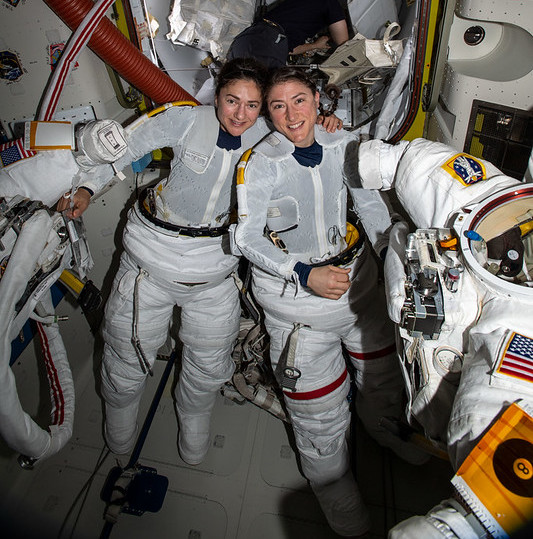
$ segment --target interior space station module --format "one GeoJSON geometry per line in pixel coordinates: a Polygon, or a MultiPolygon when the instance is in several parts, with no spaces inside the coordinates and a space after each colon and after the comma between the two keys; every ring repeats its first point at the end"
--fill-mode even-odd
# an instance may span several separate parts
{"type": "MultiPolygon", "coordinates": [[[[378,76],[374,66],[350,82],[334,64],[335,57],[324,61],[321,78],[339,86],[337,113],[348,129],[360,129],[364,139],[359,151],[359,170],[363,187],[388,191],[396,198],[398,219],[391,230],[384,270],[389,315],[397,327],[398,354],[406,385],[408,432],[422,433],[430,450],[447,454],[456,473],[452,482],[458,494],[426,514],[398,524],[390,533],[393,539],[416,537],[506,537],[533,520],[533,162],[531,157],[524,182],[513,161],[498,150],[503,139],[481,130],[482,117],[498,116],[502,133],[509,118],[526,118],[526,142],[533,139],[528,101],[533,75],[533,42],[530,16],[517,23],[521,13],[531,14],[528,2],[396,0],[376,2],[357,0],[346,2],[363,35],[383,41],[383,25],[377,30],[357,5],[382,10],[383,19],[399,20],[402,30],[391,38],[404,50],[395,76],[378,76]],[[425,25],[444,14],[439,44],[425,25]],[[422,131],[412,122],[421,110],[430,111],[422,131]],[[431,57],[435,67],[430,80],[419,72],[431,57]],[[505,62],[511,52],[519,61],[505,62]],[[483,146],[483,158],[472,155],[483,146]]],[[[2,77],[15,110],[0,118],[12,128],[7,145],[20,160],[5,161],[0,171],[0,435],[25,468],[60,451],[72,435],[77,358],[67,358],[55,310],[54,282],[60,281],[87,313],[101,305],[102,295],[91,279],[109,269],[118,214],[136,186],[131,174],[104,197],[94,202],[89,220],[94,230],[51,209],[61,196],[75,187],[80,169],[114,161],[125,151],[124,125],[131,120],[136,87],[160,104],[171,101],[204,102],[201,91],[212,82],[213,67],[190,70],[187,65],[204,59],[206,53],[189,47],[203,40],[204,49],[218,55],[228,36],[214,41],[207,39],[218,23],[238,23],[238,32],[251,21],[205,13],[212,26],[207,34],[195,24],[193,12],[173,10],[174,27],[166,29],[179,45],[154,37],[147,29],[156,22],[141,9],[147,3],[165,30],[168,1],[129,1],[144,19],[142,31],[135,32],[144,51],[130,51],[129,40],[116,37],[114,24],[108,20],[90,47],[124,79],[132,83],[133,92],[120,91],[119,106],[97,57],[86,58],[84,46],[113,1],[101,0],[93,7],[89,0],[45,1],[65,20],[60,32],[48,29],[16,46],[25,53],[14,53],[7,30],[2,39],[2,77]],[[51,424],[43,428],[22,407],[9,361],[14,341],[21,340],[28,318],[34,320],[45,355],[52,407],[51,424]],[[36,61],[20,62],[38,39],[54,46],[71,34],[65,25],[80,26],[72,41],[80,47],[71,56],[68,48],[43,97],[41,81],[48,80],[51,65],[36,61]],[[16,109],[23,93],[33,112],[38,101],[43,116],[34,118],[26,109],[16,109]],[[26,73],[41,69],[39,83],[21,85],[26,73]],[[181,87],[154,65],[154,58],[170,73],[177,73],[181,87]],[[118,42],[118,54],[111,52],[111,41],[118,42]],[[54,116],[61,95],[63,110],[54,116]],[[117,212],[108,212],[111,199],[117,212]]],[[[267,389],[245,383],[240,372],[234,390],[285,419],[282,407],[267,389]]],[[[29,2],[6,1],[12,13],[29,9],[29,2]]],[[[259,2],[235,2],[249,18],[259,2]]],[[[337,55],[349,57],[362,43],[352,43],[337,55]]],[[[242,339],[240,350],[252,344],[242,339]]]]}

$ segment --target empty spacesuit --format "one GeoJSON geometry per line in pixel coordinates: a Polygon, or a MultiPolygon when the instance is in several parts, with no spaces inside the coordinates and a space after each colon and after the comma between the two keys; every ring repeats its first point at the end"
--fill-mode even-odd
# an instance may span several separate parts
{"type": "MultiPolygon", "coordinates": [[[[456,471],[501,412],[518,399],[525,407],[533,405],[533,323],[530,315],[533,304],[532,272],[533,186],[508,177],[488,162],[457,151],[443,144],[418,139],[411,142],[403,141],[394,146],[378,140],[362,143],[359,154],[359,169],[363,187],[379,189],[395,189],[399,201],[418,229],[410,234],[405,223],[397,223],[392,233],[385,265],[385,273],[390,317],[397,323],[402,344],[401,362],[409,395],[408,415],[413,423],[421,426],[428,437],[446,444],[453,467],[456,471]]],[[[391,529],[390,537],[477,537],[487,529],[495,536],[506,536],[500,521],[502,514],[482,515],[448,499],[424,517],[413,517],[391,529]],[[467,516],[473,512],[477,518],[468,523],[467,516]]]]}

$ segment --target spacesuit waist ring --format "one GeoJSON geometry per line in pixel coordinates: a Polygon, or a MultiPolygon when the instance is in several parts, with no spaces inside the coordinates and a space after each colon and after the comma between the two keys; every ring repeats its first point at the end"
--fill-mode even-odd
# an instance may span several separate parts
{"type": "Polygon", "coordinates": [[[364,246],[365,237],[362,227],[347,223],[353,229],[352,234],[355,234],[356,239],[350,243],[345,249],[338,254],[326,260],[315,263],[309,264],[312,267],[318,267],[330,265],[337,266],[343,266],[352,262],[362,251],[364,246]]]}
{"type": "Polygon", "coordinates": [[[217,237],[227,233],[229,229],[229,224],[219,227],[212,228],[210,227],[187,227],[174,224],[157,218],[153,214],[150,210],[150,205],[148,201],[148,189],[144,189],[139,196],[138,203],[139,210],[143,217],[158,227],[177,233],[177,234],[192,237],[217,237]]]}

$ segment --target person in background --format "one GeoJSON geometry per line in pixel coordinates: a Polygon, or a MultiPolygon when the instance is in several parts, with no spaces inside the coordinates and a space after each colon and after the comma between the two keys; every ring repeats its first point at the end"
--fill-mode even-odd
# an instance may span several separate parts
{"type": "Polygon", "coordinates": [[[318,50],[327,50],[331,48],[330,41],[337,47],[349,39],[349,32],[344,11],[337,0],[284,0],[271,9],[267,9],[264,15],[252,25],[236,36],[227,54],[228,59],[239,57],[253,57],[261,61],[271,69],[285,65],[289,54],[296,55],[318,50]],[[322,35],[314,41],[310,41],[318,33],[326,28],[329,35],[322,35]]]}
{"type": "Polygon", "coordinates": [[[332,529],[341,536],[356,536],[367,532],[370,526],[369,516],[352,473],[347,442],[350,414],[347,397],[351,383],[343,351],[347,354],[354,369],[357,411],[367,430],[376,440],[412,462],[422,462],[427,456],[392,435],[379,424],[382,417],[399,418],[402,414],[404,385],[397,358],[393,326],[387,315],[384,292],[378,286],[378,269],[370,249],[382,256],[387,245],[387,231],[391,224],[389,210],[378,192],[361,189],[357,181],[358,134],[342,131],[326,137],[315,127],[319,95],[313,82],[300,70],[288,66],[273,72],[265,93],[266,108],[276,130],[243,156],[237,177],[238,221],[234,239],[242,253],[253,265],[253,295],[264,310],[266,328],[270,337],[270,358],[290,416],[302,467],[332,529]],[[347,223],[347,189],[351,195],[359,222],[347,223]]]}

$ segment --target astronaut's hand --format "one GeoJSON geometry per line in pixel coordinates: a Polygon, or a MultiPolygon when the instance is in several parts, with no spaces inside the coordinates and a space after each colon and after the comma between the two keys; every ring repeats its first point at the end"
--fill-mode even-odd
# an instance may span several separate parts
{"type": "Polygon", "coordinates": [[[338,300],[341,296],[347,292],[350,287],[351,283],[349,276],[349,269],[329,265],[312,268],[309,274],[307,282],[307,286],[311,288],[315,293],[324,298],[338,300]]]}
{"type": "Polygon", "coordinates": [[[73,219],[80,217],[85,211],[89,205],[91,198],[91,194],[85,189],[78,189],[74,195],[66,194],[57,202],[56,209],[59,212],[67,210],[66,214],[68,218],[73,219]],[[72,205],[71,202],[71,197],[72,199],[72,205]]]}
{"type": "Polygon", "coordinates": [[[343,124],[342,120],[333,114],[329,115],[330,116],[319,115],[317,119],[317,124],[321,125],[325,128],[328,133],[332,133],[343,128],[343,124]]]}

